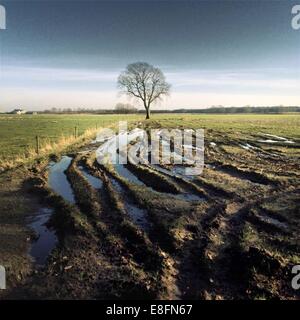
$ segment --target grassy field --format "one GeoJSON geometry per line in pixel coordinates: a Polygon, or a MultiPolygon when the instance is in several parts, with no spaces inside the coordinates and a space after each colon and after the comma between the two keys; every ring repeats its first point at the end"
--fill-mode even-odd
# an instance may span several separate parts
{"type": "MultiPolygon", "coordinates": [[[[93,129],[107,126],[120,120],[136,121],[144,119],[144,115],[0,115],[0,164],[8,160],[13,162],[15,157],[25,157],[32,153],[35,148],[35,138],[38,134],[40,138],[41,147],[57,142],[63,138],[74,136],[75,126],[79,135],[84,133],[88,129],[93,129]]],[[[261,132],[285,136],[289,138],[295,138],[300,139],[300,115],[296,114],[268,115],[168,115],[161,114],[157,115],[153,115],[151,119],[159,121],[162,127],[171,128],[176,128],[179,123],[182,127],[191,128],[196,128],[211,129],[228,134],[238,134],[257,133],[261,132]]]]}
{"type": "Polygon", "coordinates": [[[133,120],[141,119],[144,117],[138,116],[116,115],[101,116],[103,115],[0,115],[0,166],[6,167],[7,165],[10,167],[15,163],[20,163],[24,159],[32,157],[34,155],[36,144],[36,136],[39,135],[41,148],[45,148],[51,152],[51,145],[62,141],[62,144],[74,143],[73,139],[75,132],[75,127],[77,127],[77,134],[82,135],[88,129],[94,130],[97,128],[108,126],[120,120],[133,120]]]}
{"type": "Polygon", "coordinates": [[[248,134],[261,132],[286,136],[290,138],[300,138],[300,114],[285,114],[267,115],[245,114],[223,115],[203,115],[156,115],[152,118],[159,120],[162,127],[166,124],[166,127],[176,127],[179,125],[186,128],[200,128],[214,130],[221,132],[230,133],[235,133],[248,134]]]}
{"type": "Polygon", "coordinates": [[[43,158],[0,173],[0,264],[7,268],[9,290],[0,293],[4,298],[105,299],[109,298],[202,299],[299,299],[299,294],[291,289],[291,266],[300,263],[299,215],[300,143],[300,116],[295,114],[269,115],[173,115],[159,114],[144,122],[143,116],[61,115],[1,116],[1,156],[4,162],[19,157],[32,146],[37,130],[44,141],[51,140],[52,146],[60,142],[63,134],[72,136],[75,124],[79,129],[80,138],[64,139],[59,149],[49,147],[43,158]],[[157,166],[136,164],[118,165],[100,165],[95,159],[95,150],[101,143],[91,143],[97,128],[116,124],[117,120],[132,120],[132,125],[143,129],[160,128],[205,128],[205,168],[201,175],[190,178],[180,174],[182,166],[161,164],[157,166]],[[55,230],[59,245],[47,254],[47,262],[39,269],[28,252],[32,244],[39,243],[39,238],[29,227],[26,219],[43,207],[53,210],[50,226],[55,230]],[[58,165],[69,157],[70,162],[60,173],[66,180],[64,185],[75,197],[71,202],[60,190],[61,183],[51,184],[48,153],[52,153],[51,159],[58,165]]]}

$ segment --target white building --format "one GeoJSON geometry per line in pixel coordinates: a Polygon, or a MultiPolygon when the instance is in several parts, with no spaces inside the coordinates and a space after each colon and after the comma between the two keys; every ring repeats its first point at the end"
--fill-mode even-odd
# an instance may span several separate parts
{"type": "Polygon", "coordinates": [[[26,111],[22,109],[15,109],[11,112],[14,114],[18,114],[18,115],[22,114],[26,114],[26,111]]]}

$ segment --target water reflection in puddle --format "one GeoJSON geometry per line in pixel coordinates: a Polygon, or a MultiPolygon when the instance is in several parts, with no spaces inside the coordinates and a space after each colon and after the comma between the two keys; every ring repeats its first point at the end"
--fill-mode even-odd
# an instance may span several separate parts
{"type": "Polygon", "coordinates": [[[49,208],[41,208],[32,218],[32,220],[29,225],[30,228],[32,228],[38,237],[36,241],[32,243],[31,249],[30,250],[30,254],[34,259],[37,265],[40,266],[44,265],[46,261],[48,256],[54,248],[57,242],[57,238],[54,231],[47,228],[46,224],[53,213],[53,210],[49,208]]]}
{"type": "Polygon", "coordinates": [[[72,158],[67,156],[63,156],[61,160],[58,162],[51,165],[50,164],[49,171],[49,175],[48,182],[51,189],[55,192],[60,195],[67,201],[71,203],[75,203],[75,198],[72,189],[68,180],[64,172],[67,170],[72,160],[72,158]]]}
{"type": "Polygon", "coordinates": [[[88,181],[91,185],[93,187],[96,189],[101,189],[103,185],[103,183],[101,179],[94,176],[88,173],[87,170],[83,167],[82,166],[78,166],[79,169],[83,175],[88,181]]]}
{"type": "Polygon", "coordinates": [[[158,165],[151,165],[154,169],[171,177],[179,177],[183,179],[193,180],[196,177],[193,175],[187,175],[186,172],[186,167],[175,165],[170,169],[163,168],[162,166],[158,165]]]}
{"type": "MultiPolygon", "coordinates": [[[[185,179],[192,180],[195,176],[191,176],[185,175],[185,167],[174,166],[171,171],[158,165],[151,165],[154,169],[170,177],[178,177],[184,180],[185,179]]],[[[181,193],[183,194],[176,195],[172,195],[173,197],[185,200],[192,201],[204,201],[203,197],[200,196],[195,194],[189,193],[181,193]]]]}
{"type": "Polygon", "coordinates": [[[138,185],[145,186],[145,184],[140,180],[130,171],[126,168],[125,168],[123,164],[114,164],[114,168],[117,173],[122,177],[131,182],[138,185]]]}
{"type": "Polygon", "coordinates": [[[126,192],[119,182],[115,179],[111,178],[112,185],[122,198],[125,208],[126,211],[135,223],[144,230],[144,231],[149,232],[150,227],[150,223],[147,218],[147,211],[144,209],[139,208],[137,205],[136,206],[128,196],[127,198],[126,192]]]}
{"type": "Polygon", "coordinates": [[[280,221],[275,218],[271,217],[267,215],[260,215],[259,217],[262,221],[275,226],[281,229],[286,230],[288,229],[288,227],[286,223],[280,221]]]}

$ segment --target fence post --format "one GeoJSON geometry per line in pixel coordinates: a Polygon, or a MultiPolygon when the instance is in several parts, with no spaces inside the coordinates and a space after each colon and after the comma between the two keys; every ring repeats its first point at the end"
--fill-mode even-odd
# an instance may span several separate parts
{"type": "Polygon", "coordinates": [[[77,137],[77,126],[75,126],[74,131],[74,135],[76,139],[77,137]]]}
{"type": "Polygon", "coordinates": [[[36,153],[39,154],[40,148],[40,142],[38,134],[36,137],[36,153]]]}

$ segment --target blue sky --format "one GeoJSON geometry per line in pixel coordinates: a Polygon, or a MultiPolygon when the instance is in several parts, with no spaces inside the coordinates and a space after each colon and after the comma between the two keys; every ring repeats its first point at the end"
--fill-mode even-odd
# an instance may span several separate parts
{"type": "Polygon", "coordinates": [[[155,108],[207,107],[213,105],[237,106],[248,105],[300,105],[300,32],[291,28],[291,10],[296,1],[134,1],[4,1],[0,2],[7,10],[7,30],[0,30],[1,61],[0,70],[0,112],[19,106],[29,109],[36,110],[52,107],[112,108],[118,101],[127,101],[126,97],[119,96],[116,86],[117,75],[130,63],[137,61],[145,61],[161,68],[172,85],[171,95],[155,108]]]}

